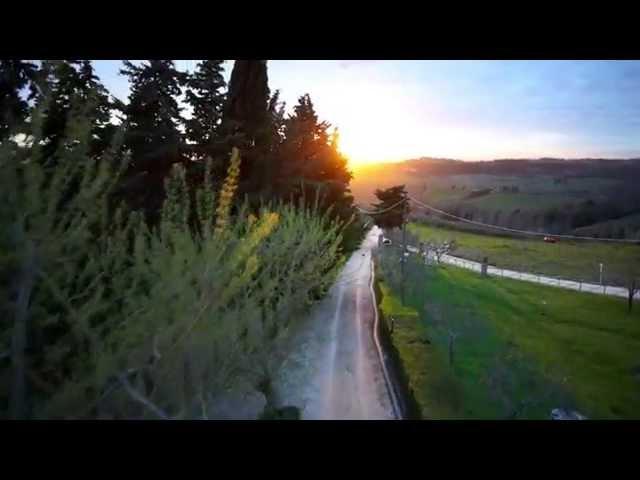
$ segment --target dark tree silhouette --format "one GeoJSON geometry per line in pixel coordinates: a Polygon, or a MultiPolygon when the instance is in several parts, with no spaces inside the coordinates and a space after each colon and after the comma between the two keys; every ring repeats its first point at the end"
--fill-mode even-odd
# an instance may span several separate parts
{"type": "Polygon", "coordinates": [[[339,152],[339,134],[336,128],[330,135],[328,130],[331,124],[319,120],[309,94],[305,94],[299,98],[293,114],[284,122],[284,140],[278,156],[279,168],[278,189],[285,198],[302,198],[313,203],[317,197],[322,208],[332,206],[336,215],[343,219],[350,217],[353,212],[353,200],[348,187],[352,175],[347,167],[347,159],[339,152]]]}
{"type": "Polygon", "coordinates": [[[380,227],[386,229],[400,228],[406,219],[409,210],[407,200],[408,194],[404,185],[399,185],[383,190],[376,190],[375,195],[381,202],[374,204],[375,210],[385,212],[380,214],[375,215],[375,223],[380,227]]]}
{"type": "Polygon", "coordinates": [[[61,155],[58,149],[65,146],[60,144],[67,131],[69,117],[73,108],[81,108],[91,130],[90,141],[91,146],[90,154],[99,154],[108,146],[112,139],[116,129],[115,125],[111,121],[112,111],[121,108],[121,104],[110,97],[107,90],[96,75],[90,61],[86,60],[61,60],[56,61],[44,61],[38,76],[38,81],[41,92],[38,96],[38,104],[44,103],[46,115],[43,124],[42,136],[45,143],[43,147],[44,157],[50,161],[52,157],[61,155]]]}
{"type": "Polygon", "coordinates": [[[187,79],[186,102],[193,110],[192,117],[185,121],[187,139],[194,145],[192,149],[196,158],[201,158],[207,155],[219,154],[218,149],[213,152],[208,151],[219,139],[219,128],[221,123],[225,99],[226,82],[222,76],[224,60],[203,60],[197,67],[194,73],[187,79]]]}
{"type": "Polygon", "coordinates": [[[125,109],[127,120],[127,130],[125,140],[125,146],[132,155],[122,192],[132,207],[144,209],[151,217],[160,208],[164,195],[164,179],[170,171],[173,164],[186,162],[183,136],[178,127],[183,122],[178,101],[187,78],[185,74],[176,70],[173,60],[147,60],[139,67],[125,60],[121,73],[129,78],[131,91],[128,104],[125,109]]]}
{"type": "Polygon", "coordinates": [[[0,140],[7,138],[10,134],[17,133],[27,118],[29,108],[28,99],[35,97],[36,91],[34,80],[37,68],[34,64],[20,60],[0,60],[0,140]],[[30,92],[27,98],[20,93],[29,88],[30,92]]]}
{"type": "Polygon", "coordinates": [[[264,191],[269,189],[270,182],[266,181],[271,175],[273,161],[270,152],[270,145],[272,128],[269,112],[269,92],[266,60],[236,60],[230,78],[226,102],[223,111],[221,131],[227,148],[236,147],[241,150],[243,161],[241,167],[239,187],[239,195],[248,195],[252,198],[268,195],[264,191]]]}

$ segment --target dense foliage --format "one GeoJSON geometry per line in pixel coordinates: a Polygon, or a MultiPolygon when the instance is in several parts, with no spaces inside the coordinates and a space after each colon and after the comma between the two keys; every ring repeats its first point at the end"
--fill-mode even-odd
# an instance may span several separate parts
{"type": "MultiPolygon", "coordinates": [[[[324,295],[342,259],[343,237],[352,214],[346,165],[329,136],[314,133],[311,145],[287,150],[287,162],[311,162],[323,171],[303,170],[301,180],[312,175],[319,188],[293,195],[290,190],[280,190],[274,176],[280,174],[287,140],[283,104],[266,88],[266,62],[246,65],[232,75],[232,83],[244,86],[245,93],[228,93],[240,105],[253,84],[259,91],[250,102],[250,122],[235,122],[230,132],[225,122],[219,61],[205,61],[191,77],[177,71],[171,60],[155,60],[136,65],[126,62],[124,71],[133,84],[128,104],[123,106],[110,99],[86,61],[42,62],[32,84],[42,95],[15,106],[27,85],[18,74],[13,93],[0,106],[5,118],[17,118],[9,132],[25,131],[23,139],[8,134],[0,145],[0,303],[3,321],[0,330],[0,413],[11,418],[216,418],[223,414],[221,399],[230,388],[261,390],[269,400],[269,380],[279,360],[279,346],[309,305],[324,295]],[[186,123],[178,100],[184,86],[195,114],[186,123]],[[105,120],[120,108],[124,114],[120,127],[105,120]],[[272,171],[271,183],[251,171],[272,171]],[[319,187],[330,182],[328,197],[319,187]],[[264,115],[253,115],[264,107],[264,115]]],[[[296,136],[304,136],[304,128],[325,132],[327,124],[315,120],[296,130],[296,136]]]]}
{"type": "Polygon", "coordinates": [[[380,203],[374,204],[375,210],[380,213],[375,216],[376,225],[384,229],[400,228],[406,220],[409,211],[408,204],[408,195],[404,185],[397,185],[384,190],[376,189],[375,194],[380,203]]]}

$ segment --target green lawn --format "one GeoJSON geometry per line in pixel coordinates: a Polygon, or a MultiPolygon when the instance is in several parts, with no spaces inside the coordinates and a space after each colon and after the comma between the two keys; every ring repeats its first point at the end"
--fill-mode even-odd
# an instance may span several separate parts
{"type": "Polygon", "coordinates": [[[597,283],[599,279],[599,263],[604,263],[604,281],[609,284],[624,285],[630,268],[636,275],[640,275],[640,245],[577,241],[566,241],[562,240],[555,244],[544,243],[541,238],[533,239],[518,239],[465,232],[422,224],[412,223],[407,229],[421,241],[439,241],[455,239],[458,247],[454,254],[458,256],[478,261],[487,256],[490,264],[505,268],[597,283]]]}
{"type": "Polygon", "coordinates": [[[406,306],[399,300],[396,274],[389,273],[394,264],[382,260],[380,278],[382,296],[381,310],[386,319],[395,318],[392,341],[397,349],[424,418],[508,418],[518,407],[522,407],[515,418],[548,418],[553,407],[574,408],[591,418],[613,419],[640,418],[640,304],[631,315],[627,314],[625,300],[543,286],[502,278],[483,278],[477,273],[449,266],[429,268],[416,264],[409,268],[406,306]],[[455,344],[453,365],[449,363],[447,338],[434,321],[439,318],[460,334],[455,344]]]}

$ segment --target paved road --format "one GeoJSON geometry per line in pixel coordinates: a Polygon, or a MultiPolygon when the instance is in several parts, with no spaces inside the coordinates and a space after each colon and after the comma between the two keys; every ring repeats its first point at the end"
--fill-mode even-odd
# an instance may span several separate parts
{"type": "MultiPolygon", "coordinates": [[[[504,269],[491,266],[487,267],[487,274],[492,275],[506,277],[530,282],[580,291],[622,297],[628,297],[628,290],[625,288],[606,285],[601,285],[575,281],[555,278],[541,275],[504,269]]],[[[441,259],[442,262],[480,272],[481,270],[481,263],[450,255],[443,255],[441,259]]],[[[417,253],[419,249],[413,246],[407,246],[408,250],[413,253],[417,253]]],[[[636,292],[635,297],[640,299],[640,292],[636,292]]]]}
{"type": "Polygon", "coordinates": [[[294,405],[302,408],[302,419],[395,419],[391,398],[386,385],[385,376],[376,346],[373,331],[375,316],[373,300],[370,286],[372,270],[371,251],[377,244],[379,230],[375,226],[367,235],[359,250],[353,253],[327,297],[313,308],[308,318],[304,320],[300,334],[291,339],[291,352],[287,357],[274,384],[278,402],[283,405],[294,405]]]}

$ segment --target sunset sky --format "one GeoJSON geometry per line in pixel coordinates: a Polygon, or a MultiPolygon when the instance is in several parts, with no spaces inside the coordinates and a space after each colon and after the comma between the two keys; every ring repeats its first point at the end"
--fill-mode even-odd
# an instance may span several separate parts
{"type": "MultiPolygon", "coordinates": [[[[289,109],[295,104],[298,96],[309,92],[321,119],[339,127],[341,134],[341,148],[350,158],[352,165],[378,161],[391,161],[426,156],[474,160],[499,158],[578,157],[640,157],[640,61],[309,61],[275,60],[268,63],[269,84],[272,91],[278,88],[289,109]]],[[[109,89],[124,101],[128,94],[127,79],[117,74],[122,62],[98,60],[95,65],[98,74],[109,89]]],[[[193,69],[197,61],[176,60],[179,69],[193,69]]],[[[227,78],[233,65],[231,61],[227,63],[227,78]]]]}

